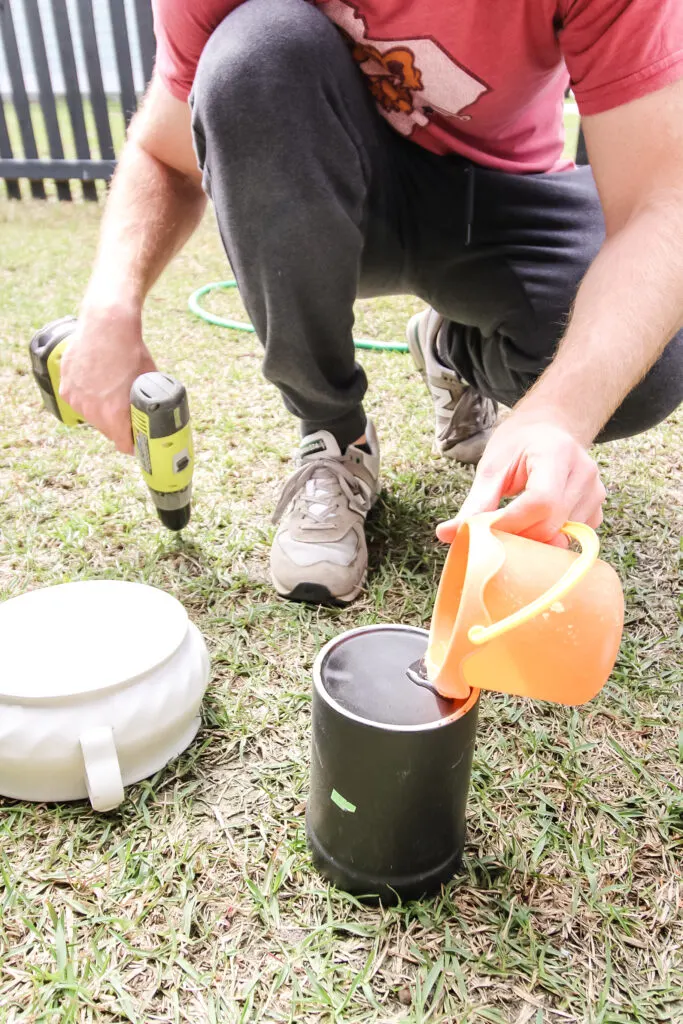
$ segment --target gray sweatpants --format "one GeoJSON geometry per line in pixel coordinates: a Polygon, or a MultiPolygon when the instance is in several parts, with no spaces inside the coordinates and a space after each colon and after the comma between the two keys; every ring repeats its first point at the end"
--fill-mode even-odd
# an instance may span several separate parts
{"type": "MultiPolygon", "coordinates": [[[[191,98],[195,143],[206,189],[213,201],[221,236],[247,311],[265,348],[264,375],[280,389],[287,408],[301,420],[302,433],[328,428],[343,446],[363,434],[366,376],[355,358],[352,334],[355,297],[408,293],[421,297],[449,320],[442,351],[446,361],[481,392],[510,406],[517,402],[552,359],[581,278],[603,242],[605,225],[590,168],[563,173],[514,175],[486,169],[458,156],[436,156],[399,135],[382,119],[340,33],[322,12],[303,0],[247,0],[220,23],[202,53],[191,98]]],[[[665,418],[683,400],[683,336],[681,332],[608,423],[601,441],[642,432],[665,418]]]]}

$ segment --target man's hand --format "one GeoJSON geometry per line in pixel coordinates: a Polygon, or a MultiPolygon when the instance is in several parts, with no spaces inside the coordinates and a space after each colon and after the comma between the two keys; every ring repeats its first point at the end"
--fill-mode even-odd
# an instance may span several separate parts
{"type": "Polygon", "coordinates": [[[93,311],[82,311],[75,336],[70,341],[62,361],[60,394],[84,419],[110,439],[121,452],[133,454],[130,412],[130,392],[133,381],[142,373],[155,370],[155,364],[142,339],[141,314],[132,311],[96,309],[93,311]]]}
{"type": "Polygon", "coordinates": [[[582,522],[596,528],[603,521],[601,508],[606,493],[599,477],[598,468],[579,441],[560,423],[528,417],[521,411],[511,415],[494,433],[481,460],[470,492],[457,517],[438,526],[437,535],[441,541],[452,542],[463,520],[478,513],[497,509],[502,498],[518,496],[501,513],[495,528],[565,547],[568,541],[559,531],[567,520],[582,522]]]}

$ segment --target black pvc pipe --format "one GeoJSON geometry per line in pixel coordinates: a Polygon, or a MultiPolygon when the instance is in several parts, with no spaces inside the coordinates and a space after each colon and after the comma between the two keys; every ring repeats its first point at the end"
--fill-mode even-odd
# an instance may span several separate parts
{"type": "Polygon", "coordinates": [[[407,670],[425,654],[428,635],[424,630],[401,626],[373,626],[350,631],[333,640],[319,655],[314,668],[310,794],[307,806],[307,836],[315,865],[324,877],[340,888],[360,896],[380,898],[384,903],[430,895],[453,876],[461,866],[465,836],[465,815],[478,717],[478,692],[467,702],[449,702],[415,682],[407,670]]]}

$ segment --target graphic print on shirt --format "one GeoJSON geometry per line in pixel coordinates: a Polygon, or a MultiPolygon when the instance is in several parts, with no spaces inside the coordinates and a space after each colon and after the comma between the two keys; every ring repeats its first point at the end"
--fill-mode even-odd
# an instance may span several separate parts
{"type": "Polygon", "coordinates": [[[320,5],[324,12],[344,33],[351,40],[353,57],[369,81],[371,91],[382,113],[392,126],[407,137],[418,127],[425,127],[434,114],[469,121],[471,114],[461,112],[476,102],[481,95],[489,91],[489,86],[463,67],[430,37],[386,40],[368,37],[367,21],[350,0],[327,0],[320,5]]]}

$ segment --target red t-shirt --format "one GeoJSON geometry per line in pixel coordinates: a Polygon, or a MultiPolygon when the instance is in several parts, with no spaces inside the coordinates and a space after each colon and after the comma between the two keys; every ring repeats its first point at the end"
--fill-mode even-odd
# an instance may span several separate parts
{"type": "MultiPolygon", "coordinates": [[[[535,172],[563,168],[563,95],[570,82],[581,114],[596,114],[635,99],[683,77],[683,0],[354,0],[311,0],[347,35],[353,56],[365,74],[380,111],[397,131],[438,154],[457,152],[481,164],[513,172],[535,172]]],[[[174,96],[185,101],[190,91],[201,52],[213,30],[242,0],[154,0],[158,74],[174,96]]]]}

